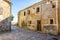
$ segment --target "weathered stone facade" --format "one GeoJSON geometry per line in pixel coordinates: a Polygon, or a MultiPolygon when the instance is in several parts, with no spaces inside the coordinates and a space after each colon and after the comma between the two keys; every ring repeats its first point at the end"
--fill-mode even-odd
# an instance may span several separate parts
{"type": "Polygon", "coordinates": [[[11,3],[7,0],[3,0],[1,1],[0,2],[0,31],[7,31],[11,29],[11,3]]]}
{"type": "Polygon", "coordinates": [[[59,3],[58,1],[60,0],[42,0],[42,1],[35,4],[31,6],[20,11],[19,10],[18,17],[18,24],[21,28],[22,26],[21,24],[23,20],[27,25],[26,29],[27,28],[33,30],[41,31],[41,32],[45,33],[58,34],[60,32],[59,27],[59,25],[60,21],[59,23],[60,19],[59,21],[60,17],[59,19],[60,14],[59,16],[60,12],[59,7],[60,9],[59,5],[58,7],[59,3]]]}

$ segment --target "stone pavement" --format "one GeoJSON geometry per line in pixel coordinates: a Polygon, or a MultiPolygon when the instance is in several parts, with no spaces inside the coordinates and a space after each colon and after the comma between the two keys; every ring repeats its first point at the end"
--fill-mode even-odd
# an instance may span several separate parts
{"type": "MultiPolygon", "coordinates": [[[[20,29],[15,26],[13,27],[12,28],[12,32],[11,32],[0,34],[0,40],[54,40],[51,38],[54,38],[56,36],[52,36],[47,34],[43,34],[39,32],[35,32],[27,30],[20,28],[20,29]]],[[[56,37],[57,38],[59,39],[57,40],[60,40],[60,37],[56,37]]]]}

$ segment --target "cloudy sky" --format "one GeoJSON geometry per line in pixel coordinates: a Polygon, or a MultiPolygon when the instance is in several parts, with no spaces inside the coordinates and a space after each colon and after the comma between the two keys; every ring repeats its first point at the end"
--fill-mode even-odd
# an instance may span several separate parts
{"type": "Polygon", "coordinates": [[[12,21],[17,22],[18,19],[17,18],[18,11],[23,9],[31,5],[40,1],[42,0],[10,0],[12,3],[12,13],[14,16],[14,20],[12,21]]]}

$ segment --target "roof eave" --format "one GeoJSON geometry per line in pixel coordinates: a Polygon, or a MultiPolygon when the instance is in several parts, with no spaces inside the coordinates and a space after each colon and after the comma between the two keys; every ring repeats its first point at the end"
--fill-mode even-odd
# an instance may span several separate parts
{"type": "Polygon", "coordinates": [[[12,4],[10,1],[4,0],[6,2],[11,6],[12,4]]]}

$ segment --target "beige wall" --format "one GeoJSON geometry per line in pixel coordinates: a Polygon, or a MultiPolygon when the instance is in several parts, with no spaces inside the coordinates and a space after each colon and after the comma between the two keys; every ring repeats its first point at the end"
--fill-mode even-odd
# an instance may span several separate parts
{"type": "Polygon", "coordinates": [[[10,8],[11,9],[9,4],[7,2],[3,1],[0,3],[0,7],[4,8],[3,9],[3,13],[2,14],[4,19],[5,19],[10,16],[10,10],[11,12],[10,8]]]}
{"type": "Polygon", "coordinates": [[[5,28],[9,30],[11,21],[10,16],[11,18],[11,7],[9,3],[4,1],[4,0],[0,2],[0,6],[3,10],[1,11],[3,11],[1,15],[0,16],[1,16],[0,23],[0,27],[2,24],[2,27],[6,27],[5,28]],[[5,25],[6,26],[4,26],[4,25],[5,25]]]}
{"type": "MultiPolygon", "coordinates": [[[[52,8],[52,4],[51,3],[47,4],[47,2],[46,3],[42,4],[42,25],[44,26],[45,25],[47,26],[47,25],[52,25],[50,24],[50,19],[53,19],[54,20],[54,24],[53,25],[56,26],[57,24],[56,22],[57,20],[56,20],[56,7],[55,8],[52,8]],[[54,24],[55,24],[55,25],[54,24]]],[[[55,5],[56,6],[56,1],[53,1],[55,5]]],[[[57,27],[55,27],[55,32],[57,29],[56,29],[57,27]]],[[[54,30],[51,29],[54,32],[54,30]]],[[[47,30],[47,29],[46,29],[47,30]]],[[[45,30],[44,30],[45,31],[45,30]]]]}
{"type": "MultiPolygon", "coordinates": [[[[57,0],[53,0],[55,1],[52,1],[55,6],[55,8],[52,8],[52,4],[50,2],[48,3],[44,1],[42,1],[31,6],[23,10],[21,10],[19,14],[20,14],[20,17],[18,19],[20,24],[24,19],[26,23],[27,21],[27,25],[28,25],[31,25],[26,27],[33,30],[35,30],[37,29],[37,20],[41,20],[41,26],[42,24],[41,28],[42,26],[42,32],[46,33],[50,33],[54,34],[52,33],[57,34],[58,32],[58,20],[57,22],[58,18],[60,20],[59,16],[57,15],[60,13],[57,13],[57,8],[56,3],[57,5],[57,0]],[[30,12],[30,15],[25,14],[27,15],[25,16],[23,16],[23,13],[24,11],[27,12],[27,10],[30,10],[31,14],[30,12]],[[47,27],[50,28],[49,26],[53,26],[52,27],[54,26],[54,28],[49,30],[44,28],[44,26],[48,26],[47,27]],[[40,8],[40,12],[38,13],[36,13],[36,8],[39,7],[40,8]],[[53,19],[54,24],[50,24],[50,19],[53,19]],[[28,21],[32,21],[32,23],[30,24],[29,23],[28,21]]],[[[59,12],[60,12],[60,11],[59,10],[59,12]]],[[[59,21],[59,23],[60,23],[60,22],[59,21]]]]}

